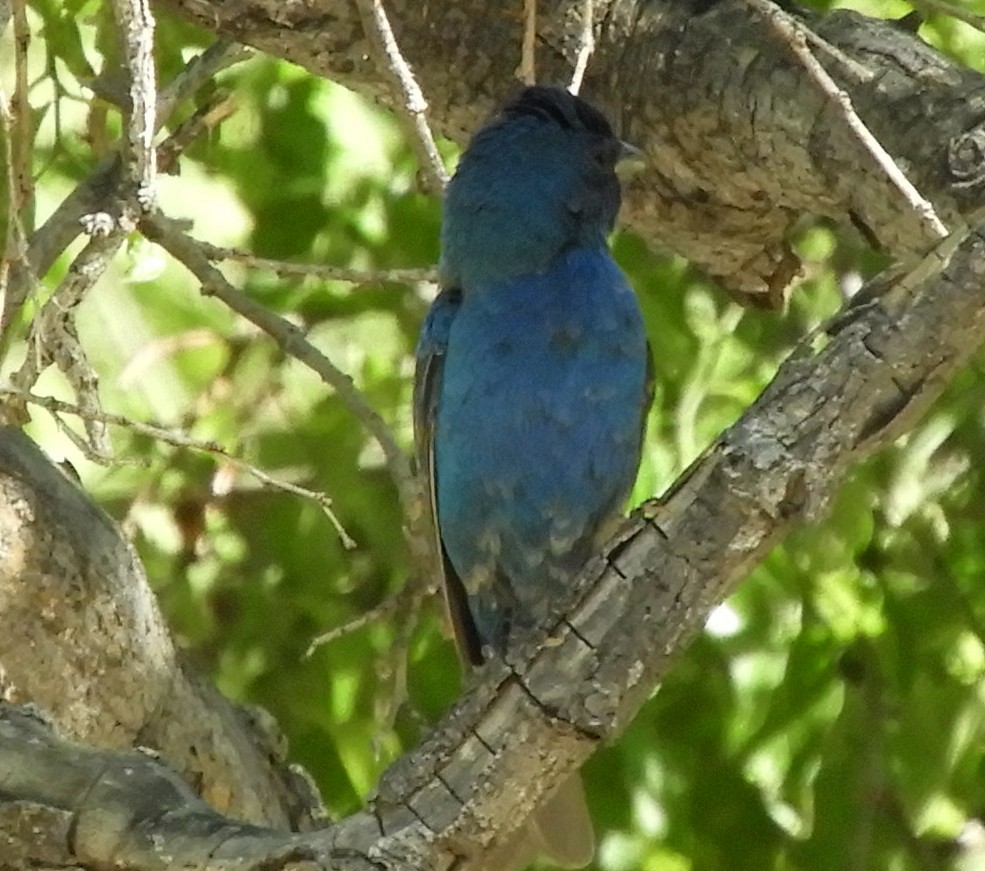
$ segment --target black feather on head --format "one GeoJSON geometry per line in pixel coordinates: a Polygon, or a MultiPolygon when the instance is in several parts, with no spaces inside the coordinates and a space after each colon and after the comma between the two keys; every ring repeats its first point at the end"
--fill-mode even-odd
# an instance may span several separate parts
{"type": "Polygon", "coordinates": [[[556,123],[563,129],[570,130],[581,129],[606,137],[614,137],[614,133],[607,119],[602,113],[580,98],[561,88],[548,86],[537,85],[524,88],[503,107],[502,114],[507,117],[528,116],[537,117],[556,123]]]}

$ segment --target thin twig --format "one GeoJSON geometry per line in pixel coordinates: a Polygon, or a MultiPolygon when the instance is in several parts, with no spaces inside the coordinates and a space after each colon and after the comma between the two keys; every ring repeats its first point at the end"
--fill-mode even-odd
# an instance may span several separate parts
{"type": "Polygon", "coordinates": [[[593,0],[583,0],[583,15],[581,38],[575,66],[568,88],[569,92],[576,95],[579,93],[587,67],[589,59],[595,47],[594,34],[594,5],[593,0]]]}
{"type": "Polygon", "coordinates": [[[125,137],[121,151],[123,162],[124,200],[120,218],[124,232],[129,232],[139,219],[140,214],[153,208],[155,199],[156,155],[153,143],[157,115],[155,106],[157,92],[153,53],[154,45],[154,20],[147,0],[111,0],[128,76],[128,105],[124,106],[125,137]]]}
{"type": "Polygon", "coordinates": [[[0,362],[4,359],[12,341],[15,330],[9,328],[36,283],[28,262],[27,235],[22,219],[18,194],[17,167],[13,146],[14,132],[14,121],[6,94],[0,86],[0,134],[3,138],[3,150],[8,194],[7,201],[6,228],[2,258],[0,260],[0,362]]]}
{"type": "Polygon", "coordinates": [[[410,67],[401,54],[384,9],[381,0],[356,0],[364,31],[379,64],[381,71],[389,80],[395,96],[403,98],[398,103],[398,118],[405,129],[432,192],[440,196],[449,179],[438,150],[426,116],[428,105],[410,67]]]}
{"type": "MultiPolygon", "coordinates": [[[[348,549],[355,548],[355,543],[346,532],[332,509],[332,501],[326,494],[303,487],[273,476],[224,448],[215,441],[197,439],[184,432],[140,421],[121,415],[85,408],[53,398],[15,389],[0,387],[0,397],[22,403],[28,403],[46,409],[59,423],[61,414],[72,414],[84,421],[95,421],[105,425],[117,426],[178,448],[193,450],[219,457],[230,466],[251,476],[263,486],[300,496],[316,502],[322,509],[338,533],[343,544],[348,549]]],[[[81,440],[75,443],[91,459],[104,464],[117,461],[107,453],[95,453],[81,440]]]]}
{"type": "Polygon", "coordinates": [[[156,128],[160,129],[183,101],[191,97],[205,84],[212,81],[219,72],[231,66],[254,57],[255,53],[250,48],[228,40],[223,39],[214,43],[203,52],[190,60],[182,70],[169,84],[162,88],[157,100],[156,128]]]}
{"type": "Polygon", "coordinates": [[[160,245],[187,268],[199,280],[204,295],[213,296],[271,336],[287,354],[297,359],[317,374],[325,383],[333,388],[348,409],[376,440],[383,451],[388,467],[405,505],[409,504],[414,493],[410,463],[386,423],[354,385],[350,376],[340,370],[306,339],[302,331],[288,321],[251,299],[231,285],[209,259],[198,243],[183,233],[176,222],[160,214],[143,218],[141,229],[146,237],[160,245]]]}
{"type": "Polygon", "coordinates": [[[0,88],[0,127],[2,131],[7,190],[6,229],[0,266],[0,360],[4,359],[16,332],[10,328],[26,300],[37,284],[28,260],[28,235],[34,219],[33,201],[34,195],[32,157],[33,121],[28,97],[27,54],[30,37],[23,0],[16,0],[13,4],[4,4],[4,19],[13,18],[14,65],[15,71],[14,90],[10,97],[0,88]]]}
{"type": "MultiPolygon", "coordinates": [[[[150,464],[143,459],[130,457],[124,458],[115,458],[109,454],[101,451],[72,427],[64,418],[62,414],[49,410],[50,415],[59,431],[67,438],[86,459],[98,465],[109,466],[108,465],[146,467],[150,464]]],[[[17,401],[22,401],[18,396],[17,401]]]]}
{"type": "Polygon", "coordinates": [[[536,85],[536,59],[535,55],[537,26],[537,0],[524,0],[524,27],[521,48],[521,60],[519,70],[519,76],[525,85],[536,85]]]}
{"type": "Polygon", "coordinates": [[[88,290],[102,275],[123,241],[117,235],[94,234],[86,246],[73,261],[63,279],[34,319],[28,341],[28,350],[24,363],[12,377],[16,386],[23,390],[30,390],[42,371],[54,360],[54,343],[49,334],[58,333],[60,338],[64,320],[70,317],[88,290]]]}
{"type": "Polygon", "coordinates": [[[941,0],[910,0],[910,5],[923,12],[933,12],[955,18],[982,32],[985,32],[985,16],[978,15],[955,4],[941,0]]]}
{"type": "MultiPolygon", "coordinates": [[[[74,391],[79,405],[89,416],[83,419],[87,437],[95,450],[108,455],[111,449],[107,429],[97,416],[102,409],[99,393],[99,375],[89,361],[78,335],[74,317],[74,309],[70,309],[51,322],[52,330],[45,338],[49,346],[54,363],[65,376],[74,391]]],[[[119,246],[114,246],[111,239],[103,252],[99,251],[98,240],[94,240],[82,253],[90,252],[89,260],[97,274],[90,281],[94,284],[119,246]]]]}
{"type": "Polygon", "coordinates": [[[917,218],[928,241],[937,241],[948,236],[948,230],[936,213],[932,204],[921,195],[857,114],[847,93],[840,89],[809,49],[806,29],[770,0],[746,0],[747,4],[766,19],[772,28],[789,47],[822,92],[840,108],[842,117],[849,128],[893,185],[900,193],[908,208],[917,218]]]}
{"type": "Polygon", "coordinates": [[[263,258],[243,250],[218,246],[195,240],[210,261],[236,261],[252,268],[269,270],[283,277],[311,277],[327,280],[346,282],[361,285],[379,284],[386,282],[403,283],[436,282],[438,278],[437,270],[433,268],[382,269],[366,271],[320,264],[307,264],[263,258]]]}
{"type": "Polygon", "coordinates": [[[80,406],[88,412],[91,422],[87,426],[87,432],[96,453],[108,453],[108,445],[105,432],[95,416],[100,410],[97,375],[89,364],[75,331],[73,318],[76,308],[89,290],[99,279],[122,244],[122,234],[112,232],[108,234],[95,233],[72,263],[65,277],[43,306],[31,325],[24,362],[11,377],[11,383],[21,392],[30,392],[42,372],[52,363],[56,364],[73,386],[80,406]]]}
{"type": "Polygon", "coordinates": [[[357,631],[378,620],[384,619],[399,611],[404,610],[407,603],[407,593],[411,588],[409,584],[395,594],[388,597],[372,608],[358,615],[345,623],[330,629],[312,639],[302,659],[308,660],[321,647],[357,631]]]}
{"type": "Polygon", "coordinates": [[[10,110],[14,124],[13,153],[16,187],[10,194],[17,202],[17,209],[25,228],[30,232],[33,222],[32,217],[34,193],[32,158],[32,148],[34,133],[33,117],[28,97],[29,90],[28,71],[28,51],[31,37],[26,12],[26,0],[14,0],[12,8],[14,41],[15,85],[10,100],[10,110]]]}
{"type": "Polygon", "coordinates": [[[845,53],[842,49],[828,41],[808,28],[801,25],[795,19],[791,18],[791,22],[800,30],[807,42],[821,53],[826,55],[841,66],[843,70],[859,83],[871,82],[875,77],[875,73],[870,69],[845,53]]]}
{"type": "Polygon", "coordinates": [[[6,267],[6,261],[14,257],[21,259],[26,258],[26,233],[21,214],[21,198],[19,157],[15,152],[15,143],[17,120],[12,109],[13,104],[0,84],[0,128],[2,132],[8,191],[7,206],[7,220],[4,259],[2,266],[6,267]]]}
{"type": "MultiPolygon", "coordinates": [[[[83,216],[105,206],[105,192],[115,190],[119,183],[120,171],[120,155],[115,155],[102,161],[85,180],[75,187],[40,228],[31,235],[28,246],[28,264],[33,275],[44,276],[58,257],[78,236],[83,216]]],[[[157,103],[156,125],[158,129],[165,123],[178,105],[222,70],[252,56],[252,52],[237,44],[226,41],[219,41],[191,60],[169,85],[164,88],[157,103]]],[[[20,277],[15,274],[10,279],[10,293],[26,299],[28,279],[26,274],[20,277]]]]}
{"type": "Polygon", "coordinates": [[[234,97],[227,89],[219,89],[208,97],[204,105],[199,107],[175,129],[167,139],[158,146],[157,151],[158,171],[163,174],[177,172],[178,159],[192,143],[216,128],[220,124],[236,112],[236,102],[234,97]]]}

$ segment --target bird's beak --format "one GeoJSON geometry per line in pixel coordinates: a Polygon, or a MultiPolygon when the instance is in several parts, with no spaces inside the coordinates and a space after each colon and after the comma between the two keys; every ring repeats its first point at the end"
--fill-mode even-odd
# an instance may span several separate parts
{"type": "Polygon", "coordinates": [[[620,151],[616,163],[616,169],[617,175],[621,178],[629,177],[636,174],[645,167],[646,162],[645,153],[639,148],[624,141],[620,141],[620,151]]]}

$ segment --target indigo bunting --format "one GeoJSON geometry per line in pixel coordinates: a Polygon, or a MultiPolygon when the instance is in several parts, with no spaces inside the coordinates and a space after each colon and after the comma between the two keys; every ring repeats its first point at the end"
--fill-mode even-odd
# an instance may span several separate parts
{"type": "MultiPolygon", "coordinates": [[[[471,666],[504,652],[511,633],[541,624],[575,573],[602,544],[629,493],[638,468],[645,419],[650,399],[649,352],[638,302],[607,247],[622,197],[615,164],[633,150],[617,139],[605,117],[586,102],[557,87],[526,87],[473,137],[446,192],[441,237],[440,277],[443,289],[428,312],[418,345],[414,413],[418,461],[428,481],[443,561],[445,596],[460,655],[471,666]]],[[[576,868],[592,858],[593,835],[578,777],[573,779],[537,812],[532,830],[543,839],[536,846],[557,863],[576,868]]]]}

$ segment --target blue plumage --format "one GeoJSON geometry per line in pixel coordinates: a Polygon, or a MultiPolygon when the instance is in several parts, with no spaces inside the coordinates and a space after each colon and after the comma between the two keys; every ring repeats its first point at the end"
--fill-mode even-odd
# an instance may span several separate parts
{"type": "Polygon", "coordinates": [[[636,299],[606,250],[596,247],[563,250],[546,271],[501,282],[481,283],[465,293],[449,330],[447,355],[438,407],[435,458],[439,529],[450,561],[469,592],[470,610],[481,641],[501,652],[513,624],[529,625],[543,619],[561,589],[600,543],[594,534],[621,509],[638,467],[646,345],[636,299]]]}
{"type": "MultiPolygon", "coordinates": [[[[637,472],[648,397],[648,347],[637,301],[609,252],[606,240],[619,209],[620,191],[614,168],[625,150],[602,115],[586,103],[558,88],[527,87],[473,138],[447,190],[442,231],[442,291],[430,310],[420,338],[415,393],[415,432],[422,469],[429,478],[444,561],[446,596],[460,652],[472,665],[505,650],[512,632],[533,627],[547,615],[579,567],[598,548],[622,507],[637,472]]],[[[588,837],[579,841],[568,822],[555,827],[555,860],[575,865],[589,860],[592,840],[583,802],[575,791],[574,811],[588,837]]]]}
{"type": "Polygon", "coordinates": [[[606,235],[612,230],[620,203],[620,189],[613,167],[629,148],[614,137],[606,119],[588,104],[559,89],[536,87],[526,89],[473,138],[447,190],[441,237],[442,251],[440,268],[443,286],[471,289],[483,284],[546,271],[560,252],[571,247],[606,248],[606,235]]]}
{"type": "Polygon", "coordinates": [[[473,138],[447,191],[442,232],[441,275],[445,288],[428,315],[418,348],[416,428],[422,460],[433,472],[438,528],[451,572],[449,599],[466,592],[467,602],[451,603],[460,647],[474,663],[481,660],[483,646],[502,652],[511,629],[541,621],[565,583],[595,549],[608,521],[620,510],[636,474],[647,399],[647,346],[637,300],[609,253],[606,240],[619,208],[620,192],[614,166],[625,151],[601,113],[559,88],[533,87],[525,90],[473,138]]]}

